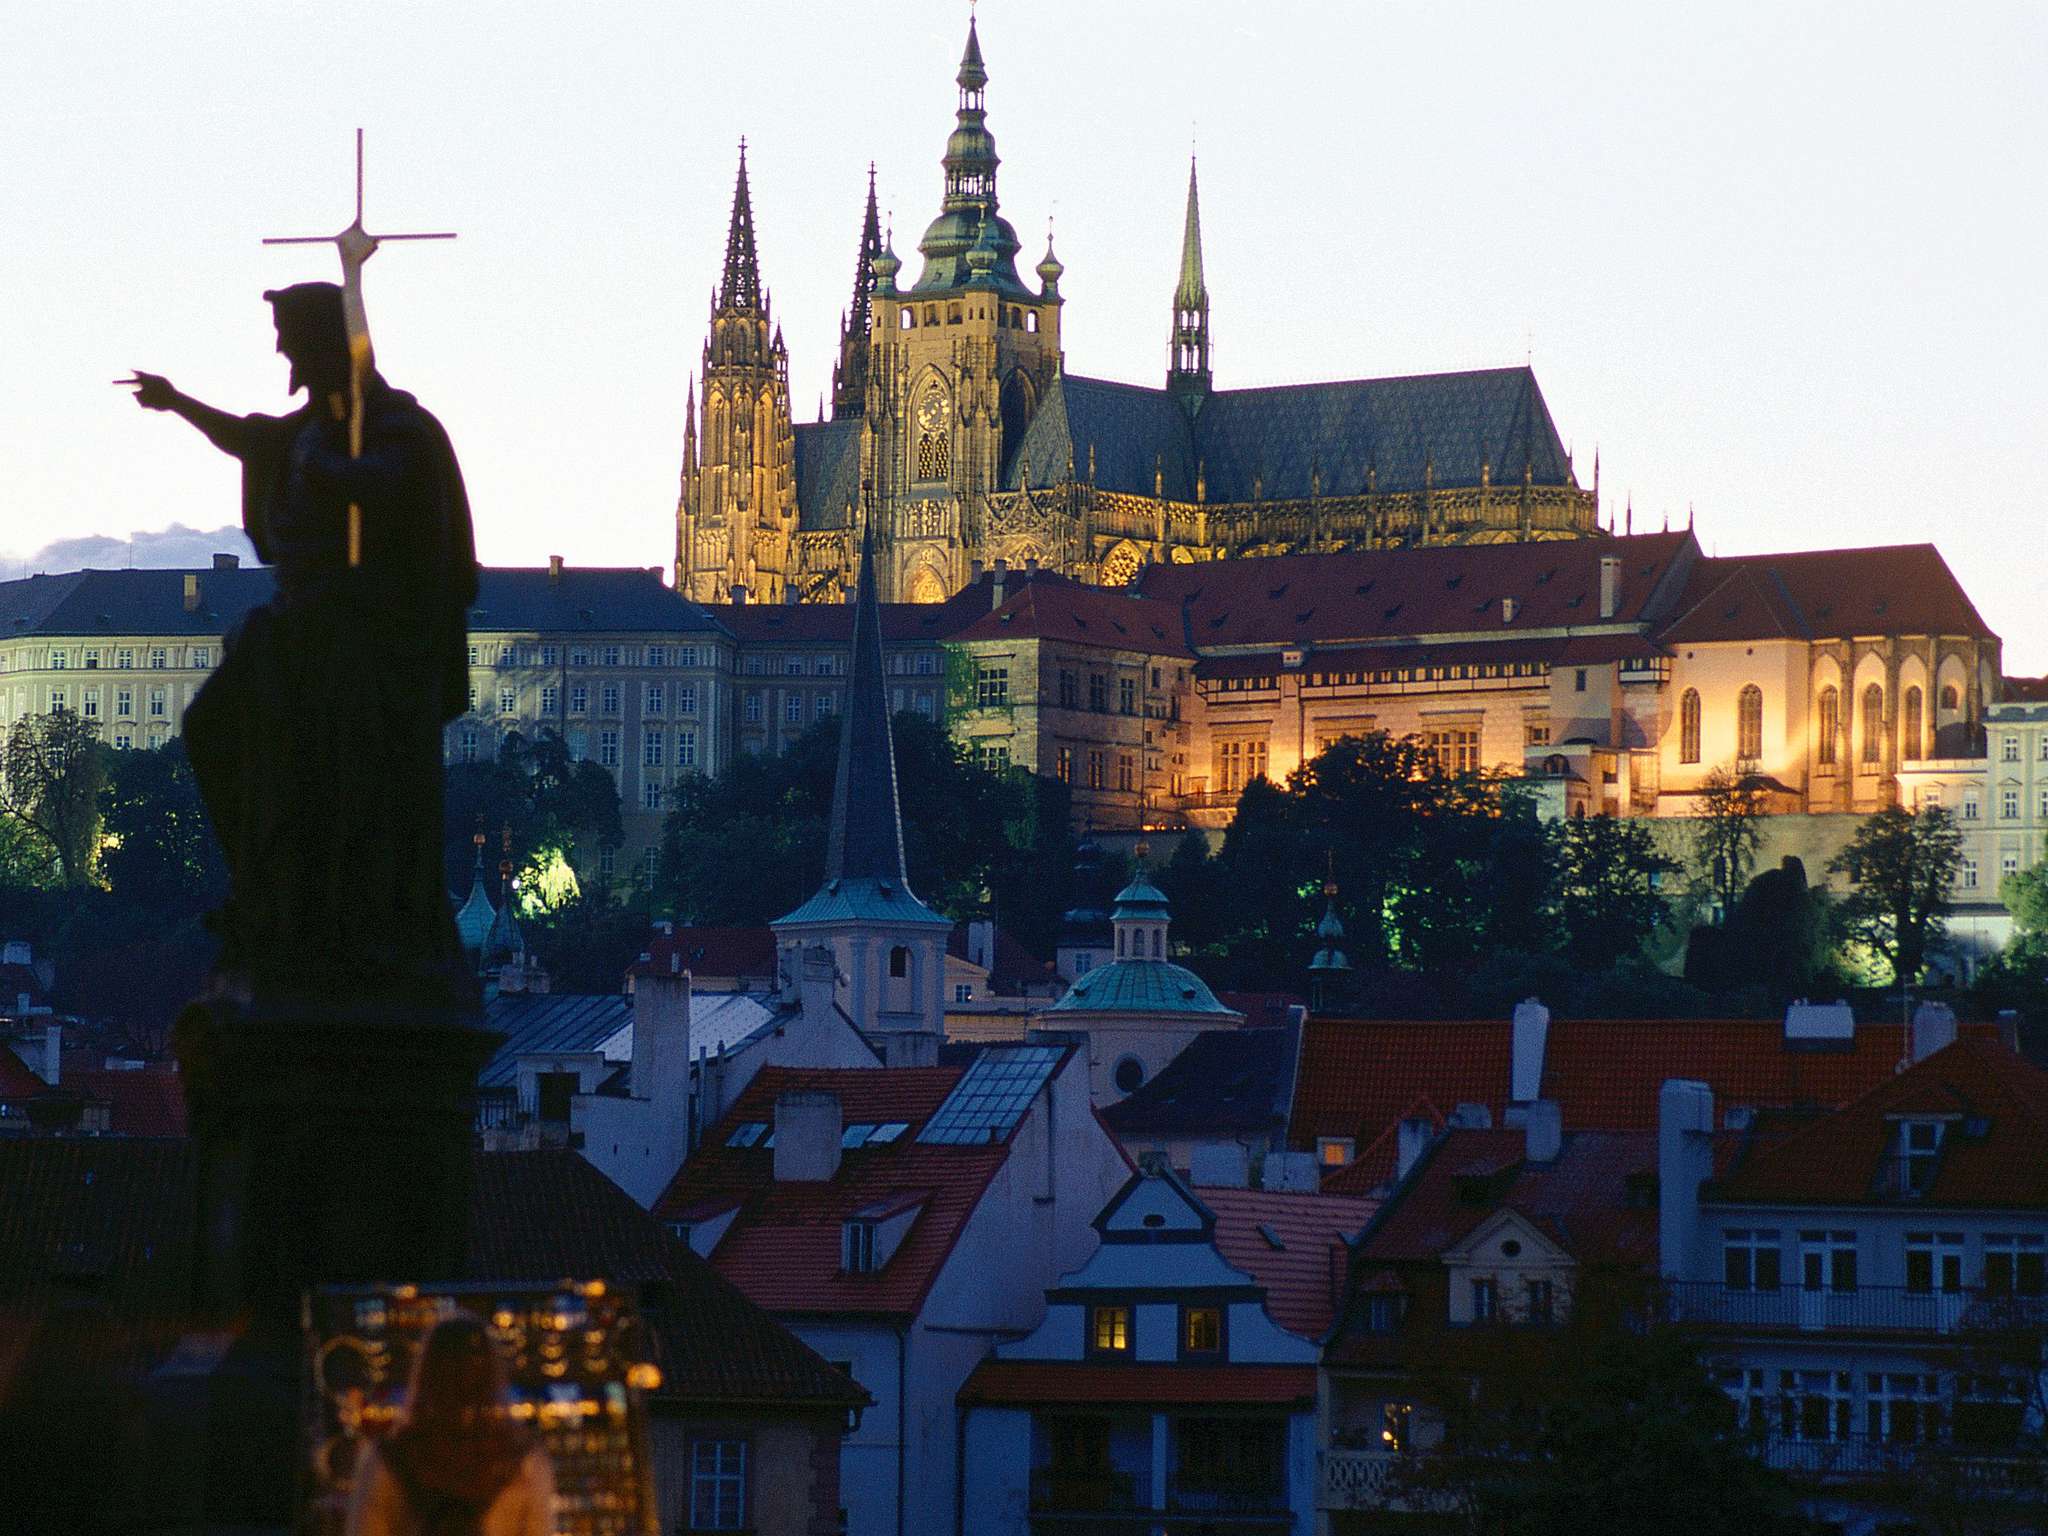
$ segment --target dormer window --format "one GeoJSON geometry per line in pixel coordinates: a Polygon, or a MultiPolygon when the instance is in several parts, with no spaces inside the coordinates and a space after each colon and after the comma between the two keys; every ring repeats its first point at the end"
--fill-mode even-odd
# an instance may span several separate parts
{"type": "Polygon", "coordinates": [[[878,1270],[875,1221],[854,1218],[843,1224],[843,1270],[850,1274],[872,1274],[878,1270]]]}
{"type": "Polygon", "coordinates": [[[1184,1358],[1206,1358],[1220,1355],[1223,1343],[1223,1313],[1221,1308],[1213,1306],[1183,1306],[1181,1310],[1181,1352],[1184,1358]]]}
{"type": "Polygon", "coordinates": [[[1121,1305],[1099,1305],[1090,1308],[1089,1346],[1091,1355],[1102,1357],[1128,1357],[1131,1351],[1131,1313],[1128,1307],[1121,1305]]]}
{"type": "Polygon", "coordinates": [[[1897,1122],[1895,1126],[1891,1167],[1889,1171],[1890,1193],[1902,1198],[1915,1199],[1925,1196],[1931,1188],[1937,1167],[1945,1122],[1937,1119],[1910,1119],[1897,1122]]]}
{"type": "Polygon", "coordinates": [[[1355,1139],[1345,1137],[1319,1137],[1317,1143],[1317,1160],[1322,1167],[1329,1168],[1343,1167],[1352,1161],[1355,1151],[1355,1139]]]}
{"type": "Polygon", "coordinates": [[[1368,1296],[1366,1307],[1366,1324],[1368,1331],[1377,1334],[1391,1334],[1398,1329],[1405,1310],[1405,1297],[1399,1293],[1383,1292],[1368,1296]]]}

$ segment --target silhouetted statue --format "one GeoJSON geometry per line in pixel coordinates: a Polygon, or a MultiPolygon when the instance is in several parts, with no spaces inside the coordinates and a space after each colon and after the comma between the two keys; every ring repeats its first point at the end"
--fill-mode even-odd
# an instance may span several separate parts
{"type": "Polygon", "coordinates": [[[229,637],[223,662],[188,709],[183,729],[196,777],[231,872],[230,900],[215,920],[223,940],[222,983],[244,999],[343,998],[459,1007],[469,996],[442,876],[442,726],[467,708],[466,616],[477,590],[470,510],[451,443],[433,416],[367,366],[360,376],[360,454],[350,451],[351,361],[340,287],[308,282],[267,293],[293,390],[306,389],[309,402],[288,416],[234,415],[185,396],[162,377],[138,372],[130,382],[142,407],[174,412],[243,464],[243,523],[260,557],[275,567],[276,593],[229,637]]]}

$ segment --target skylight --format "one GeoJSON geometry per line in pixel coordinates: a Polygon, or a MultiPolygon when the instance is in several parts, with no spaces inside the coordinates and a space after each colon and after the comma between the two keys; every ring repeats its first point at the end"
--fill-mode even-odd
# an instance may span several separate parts
{"type": "Polygon", "coordinates": [[[930,1145],[984,1145],[1000,1143],[1012,1132],[1062,1057],[1061,1047],[1015,1046],[986,1048],[919,1133],[917,1141],[930,1145]]]}

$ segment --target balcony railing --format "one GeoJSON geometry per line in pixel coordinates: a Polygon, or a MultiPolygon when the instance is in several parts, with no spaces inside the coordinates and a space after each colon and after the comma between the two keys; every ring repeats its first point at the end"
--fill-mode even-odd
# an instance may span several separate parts
{"type": "Polygon", "coordinates": [[[1772,1467],[1798,1478],[1824,1482],[1877,1481],[1892,1479],[1939,1480],[1965,1496],[1992,1499],[2039,1495],[2048,1490],[2048,1467],[2035,1455],[1977,1453],[1949,1443],[1903,1443],[1857,1438],[1826,1442],[1771,1435],[1763,1444],[1763,1457],[1772,1467]]]}
{"type": "Polygon", "coordinates": [[[1134,1474],[1118,1471],[1071,1472],[1052,1469],[1037,1469],[1031,1473],[1031,1506],[1033,1513],[1082,1514],[1129,1512],[1140,1508],[1134,1474]]]}
{"type": "Polygon", "coordinates": [[[1450,1507],[1444,1496],[1431,1491],[1416,1473],[1427,1465],[1421,1457],[1398,1452],[1333,1448],[1320,1452],[1318,1507],[1326,1511],[1371,1510],[1417,1513],[1442,1512],[1450,1507]]]}
{"type": "Polygon", "coordinates": [[[1965,1330],[2048,1323],[2048,1299],[1994,1294],[1978,1290],[1916,1290],[1903,1287],[1862,1286],[1849,1290],[1787,1286],[1774,1289],[1734,1289],[1715,1282],[1673,1282],[1666,1287],[1671,1320],[1716,1328],[1776,1332],[1909,1332],[1950,1334],[1965,1330]]]}
{"type": "Polygon", "coordinates": [[[1261,1481],[1199,1487],[1169,1485],[1165,1510],[1153,1509],[1148,1486],[1142,1498],[1135,1474],[1115,1470],[1072,1472],[1041,1468],[1031,1473],[1031,1518],[1039,1529],[1099,1533],[1122,1530],[1136,1515],[1139,1529],[1151,1528],[1143,1517],[1196,1517],[1203,1527],[1252,1533],[1285,1530],[1293,1520],[1283,1485],[1261,1481]]]}

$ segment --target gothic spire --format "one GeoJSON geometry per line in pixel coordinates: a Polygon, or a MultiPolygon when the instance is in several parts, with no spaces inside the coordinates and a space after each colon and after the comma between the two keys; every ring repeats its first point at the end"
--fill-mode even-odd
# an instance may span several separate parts
{"type": "Polygon", "coordinates": [[[763,306],[746,162],[746,144],[742,138],[737,177],[722,278],[716,302],[717,308],[729,310],[757,309],[763,306]]]}
{"type": "Polygon", "coordinates": [[[1173,301],[1174,320],[1170,348],[1168,386],[1193,413],[1211,388],[1209,320],[1209,302],[1203,271],[1196,162],[1191,158],[1181,260],[1173,301]]]}
{"type": "Polygon", "coordinates": [[[861,879],[892,883],[909,895],[883,664],[871,520],[864,520],[861,556],[853,626],[851,667],[839,745],[825,875],[826,884],[861,879]]]}
{"type": "Polygon", "coordinates": [[[862,416],[864,410],[872,303],[877,281],[875,263],[883,248],[876,191],[875,168],[871,161],[863,228],[860,241],[851,305],[843,320],[839,362],[835,365],[832,414],[834,418],[862,416]]]}

